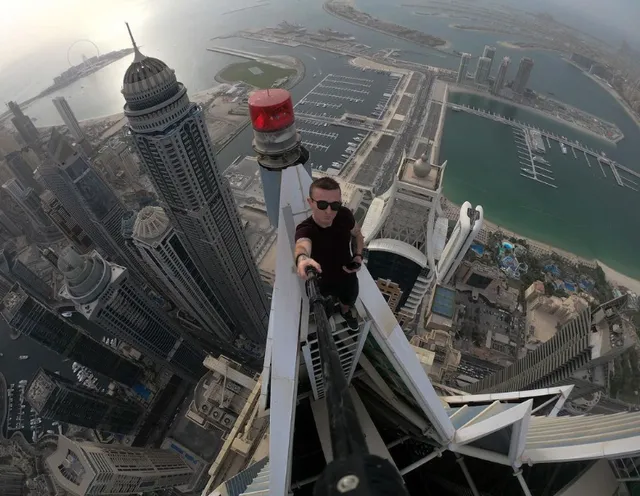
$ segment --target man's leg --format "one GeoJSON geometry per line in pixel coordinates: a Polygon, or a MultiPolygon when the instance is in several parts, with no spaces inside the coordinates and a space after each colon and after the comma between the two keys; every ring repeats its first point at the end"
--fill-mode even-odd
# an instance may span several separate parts
{"type": "Polygon", "coordinates": [[[337,294],[336,295],[340,304],[341,314],[349,326],[353,330],[357,330],[359,327],[357,316],[357,312],[353,308],[357,299],[359,291],[359,287],[357,274],[353,273],[345,276],[339,285],[336,285],[337,294]]]}

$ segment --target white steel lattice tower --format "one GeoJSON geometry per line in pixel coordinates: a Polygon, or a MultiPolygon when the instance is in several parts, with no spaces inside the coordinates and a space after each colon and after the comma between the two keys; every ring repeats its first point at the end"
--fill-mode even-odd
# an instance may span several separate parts
{"type": "Polygon", "coordinates": [[[126,101],[124,109],[138,154],[163,203],[164,208],[189,256],[233,321],[228,332],[235,336],[242,334],[257,342],[265,341],[268,318],[268,305],[260,277],[249,248],[229,185],[218,169],[201,107],[189,101],[186,88],[176,78],[174,71],[160,60],[142,55],[134,43],[135,57],[124,77],[122,92],[126,101]]]}

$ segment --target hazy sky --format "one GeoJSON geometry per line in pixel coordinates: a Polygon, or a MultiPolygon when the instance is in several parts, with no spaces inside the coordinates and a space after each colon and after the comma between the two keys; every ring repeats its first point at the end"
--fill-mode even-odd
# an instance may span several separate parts
{"type": "Polygon", "coordinates": [[[575,20],[571,23],[571,15],[578,19],[589,19],[595,22],[608,26],[617,31],[615,34],[620,38],[626,38],[640,46],[640,36],[638,32],[638,23],[640,19],[640,1],[636,0],[539,0],[532,1],[527,0],[514,0],[525,10],[543,10],[547,8],[560,10],[566,13],[566,17],[557,19],[567,24],[575,25],[575,20]]]}
{"type": "Polygon", "coordinates": [[[152,2],[137,0],[0,0],[0,69],[10,64],[14,64],[24,57],[36,52],[46,52],[55,47],[57,49],[79,39],[88,38],[102,47],[103,44],[111,45],[121,37],[126,42],[126,31],[122,30],[125,16],[130,22],[141,23],[147,15],[146,7],[150,6],[152,2]]]}
{"type": "MultiPolygon", "coordinates": [[[[181,5],[192,5],[199,2],[210,2],[216,5],[227,4],[249,4],[254,0],[0,0],[0,82],[9,82],[25,94],[36,90],[30,85],[43,87],[43,83],[67,67],[67,47],[76,40],[87,38],[98,44],[102,53],[130,45],[122,22],[128,20],[139,31],[165,17],[170,18],[181,5]],[[36,85],[34,78],[41,78],[36,85]]],[[[640,0],[492,0],[492,3],[508,3],[526,10],[549,10],[561,20],[574,26],[587,17],[598,23],[612,26],[610,32],[617,41],[626,37],[640,48],[640,36],[637,30],[637,24],[640,17],[640,0]]],[[[602,30],[589,28],[594,24],[584,23],[584,31],[598,31],[597,35],[602,36],[602,30]]],[[[324,0],[302,0],[298,3],[303,7],[305,2],[319,2],[324,0]]],[[[91,46],[85,45],[88,56],[93,55],[91,46]]],[[[72,59],[79,61],[80,53],[74,53],[72,59]]],[[[356,0],[366,8],[367,0],[356,0]]],[[[400,4],[402,0],[389,0],[400,4]]]]}

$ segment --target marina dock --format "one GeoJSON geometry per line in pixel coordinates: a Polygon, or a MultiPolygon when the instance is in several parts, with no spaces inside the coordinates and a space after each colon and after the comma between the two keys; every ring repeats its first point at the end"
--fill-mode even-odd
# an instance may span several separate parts
{"type": "MultiPolygon", "coordinates": [[[[591,168],[590,156],[596,159],[600,166],[603,176],[607,178],[603,164],[610,167],[615,180],[619,186],[628,188],[638,192],[638,184],[634,179],[621,175],[620,171],[640,179],[640,173],[609,159],[606,155],[576,141],[571,140],[553,133],[536,127],[532,125],[503,116],[490,111],[465,105],[450,102],[446,104],[455,110],[462,111],[486,118],[512,126],[516,137],[516,144],[523,168],[521,175],[553,187],[557,187],[538,178],[538,176],[545,178],[545,173],[552,173],[545,164],[535,163],[533,156],[530,133],[538,134],[545,139],[550,148],[552,140],[571,148],[573,155],[577,159],[576,150],[583,152],[587,164],[591,168]]],[[[552,176],[546,175],[548,179],[553,180],[552,176]]]]}
{"type": "Polygon", "coordinates": [[[534,150],[538,153],[544,149],[541,135],[532,135],[530,130],[526,129],[513,129],[515,143],[518,150],[518,155],[520,160],[521,170],[520,175],[526,178],[540,183],[553,188],[558,188],[552,182],[554,181],[553,172],[550,168],[550,163],[538,155],[534,155],[534,150]]]}
{"type": "Polygon", "coordinates": [[[602,164],[601,160],[598,158],[597,160],[602,172],[603,176],[604,177],[606,178],[607,177],[603,167],[602,164]]]}

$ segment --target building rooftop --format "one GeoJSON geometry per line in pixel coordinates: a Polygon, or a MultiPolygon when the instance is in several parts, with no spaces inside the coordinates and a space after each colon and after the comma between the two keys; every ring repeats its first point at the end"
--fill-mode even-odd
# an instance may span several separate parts
{"type": "Polygon", "coordinates": [[[441,166],[430,164],[429,167],[425,167],[425,163],[423,158],[413,159],[406,157],[399,170],[398,175],[399,181],[434,191],[439,190],[442,173],[445,166],[444,164],[441,166]],[[428,170],[426,176],[422,175],[428,170]]]}
{"type": "Polygon", "coordinates": [[[133,237],[149,243],[161,239],[171,227],[170,221],[164,210],[160,207],[152,206],[146,206],[138,214],[133,227],[133,237]]]}
{"type": "Polygon", "coordinates": [[[24,290],[18,285],[14,284],[10,291],[5,296],[1,303],[1,312],[7,322],[10,322],[13,317],[27,299],[29,297],[24,290]]]}
{"type": "Polygon", "coordinates": [[[433,313],[448,318],[453,318],[455,311],[455,300],[456,290],[442,286],[435,286],[433,301],[431,309],[433,313]]]}
{"type": "Polygon", "coordinates": [[[33,406],[36,411],[41,411],[44,407],[48,399],[56,388],[57,386],[50,373],[44,370],[40,369],[32,379],[27,388],[25,395],[30,404],[33,406]]]}

